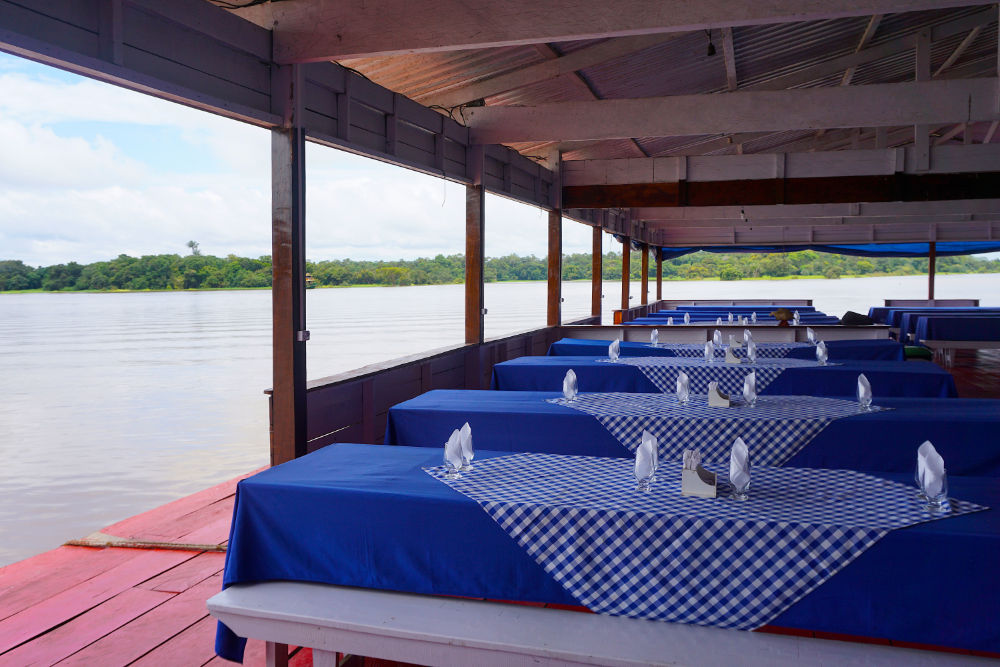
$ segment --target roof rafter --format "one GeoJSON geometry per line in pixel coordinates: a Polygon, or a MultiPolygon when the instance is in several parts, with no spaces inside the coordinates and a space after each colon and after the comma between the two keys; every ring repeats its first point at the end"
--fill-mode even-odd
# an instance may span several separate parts
{"type": "Polygon", "coordinates": [[[555,103],[527,106],[497,106],[467,109],[466,118],[477,143],[500,143],[625,138],[649,136],[701,135],[722,132],[729,133],[846,127],[868,127],[996,120],[997,78],[963,80],[943,80],[847,87],[723,93],[719,95],[690,95],[654,98],[555,103]]]}
{"type": "Polygon", "coordinates": [[[650,4],[647,0],[623,0],[613,3],[601,0],[549,3],[532,0],[460,0],[422,4],[417,12],[411,0],[368,0],[363,3],[338,0],[300,0],[296,2],[268,3],[234,11],[258,24],[275,30],[274,57],[280,63],[319,61],[340,58],[493,47],[740,26],[794,22],[822,19],[935,9],[993,3],[985,0],[775,0],[765,3],[749,3],[742,0],[710,0],[694,3],[684,0],[667,0],[650,4]]]}

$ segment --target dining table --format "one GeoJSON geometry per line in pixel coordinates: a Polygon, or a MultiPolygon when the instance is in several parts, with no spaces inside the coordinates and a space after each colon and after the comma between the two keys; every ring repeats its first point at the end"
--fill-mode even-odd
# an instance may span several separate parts
{"type": "Polygon", "coordinates": [[[572,369],[577,376],[579,392],[673,392],[679,371],[691,378],[691,392],[704,393],[709,382],[717,381],[722,392],[740,393],[746,374],[755,371],[758,393],[765,395],[802,395],[852,397],[856,395],[859,374],[864,374],[870,383],[874,397],[929,397],[952,398],[958,395],[953,376],[934,363],[911,361],[845,360],[821,365],[817,362],[798,359],[758,359],[756,363],[729,364],[718,360],[711,362],[695,358],[649,357],[622,357],[613,363],[607,357],[579,356],[523,356],[494,365],[491,385],[493,389],[523,391],[561,391],[566,372],[572,369]]]}
{"type": "MultiPolygon", "coordinates": [[[[1000,581],[996,568],[1000,532],[1000,484],[996,478],[950,477],[947,507],[933,511],[918,497],[911,473],[899,474],[754,466],[747,501],[740,502],[721,489],[716,499],[681,495],[679,462],[662,463],[648,492],[638,491],[628,459],[477,450],[472,468],[449,480],[438,449],[344,443],[334,444],[241,481],[237,488],[222,586],[265,581],[313,582],[421,594],[574,606],[613,615],[750,630],[772,627],[990,652],[1000,652],[1000,581]]],[[[227,659],[240,659],[244,642],[221,624],[216,635],[216,653],[227,659]]],[[[720,483],[727,471],[716,467],[720,483]]]]}
{"type": "Polygon", "coordinates": [[[757,461],[758,449],[778,443],[786,450],[768,460],[771,465],[848,469],[903,473],[914,469],[917,447],[929,440],[942,455],[951,474],[967,476],[1000,476],[1000,399],[878,398],[873,412],[861,411],[854,400],[793,396],[761,396],[755,407],[714,408],[704,405],[704,397],[692,397],[696,404],[682,405],[671,394],[580,394],[573,400],[565,400],[561,392],[473,390],[433,390],[394,406],[388,411],[384,444],[440,448],[453,431],[469,423],[476,447],[502,452],[534,452],[612,457],[632,457],[644,429],[659,435],[662,457],[680,458],[681,451],[694,448],[704,452],[731,445],[735,437],[743,437],[757,461]]]}
{"type": "MultiPolygon", "coordinates": [[[[905,361],[904,346],[897,341],[887,339],[856,339],[825,341],[829,361],[849,360],[872,360],[905,361]]],[[[620,356],[699,356],[704,344],[660,342],[655,344],[644,341],[620,341],[620,356]]],[[[603,339],[563,338],[549,345],[548,356],[605,356],[612,341],[603,339]]],[[[808,342],[762,342],[756,343],[759,357],[779,357],[812,360],[816,358],[816,345],[808,342]]],[[[724,341],[715,351],[715,356],[722,358],[729,343],[724,341]]],[[[743,347],[737,352],[744,357],[747,349],[743,347]]]]}

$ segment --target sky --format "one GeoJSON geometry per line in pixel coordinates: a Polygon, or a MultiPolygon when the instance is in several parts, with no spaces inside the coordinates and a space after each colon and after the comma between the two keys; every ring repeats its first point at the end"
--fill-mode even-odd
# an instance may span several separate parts
{"type": "MultiPolygon", "coordinates": [[[[0,242],[0,260],[19,259],[32,266],[108,260],[122,254],[135,256],[166,253],[186,254],[188,240],[198,241],[203,254],[259,257],[270,254],[270,134],[266,130],[0,53],[0,242]]],[[[342,258],[395,260],[464,252],[464,186],[311,143],[307,147],[307,257],[313,261],[342,258]]],[[[545,256],[547,219],[543,210],[491,195],[486,200],[486,256],[516,254],[545,256]]],[[[564,224],[564,253],[591,252],[591,228],[568,220],[564,224]]],[[[614,245],[606,236],[605,249],[614,245]]]]}

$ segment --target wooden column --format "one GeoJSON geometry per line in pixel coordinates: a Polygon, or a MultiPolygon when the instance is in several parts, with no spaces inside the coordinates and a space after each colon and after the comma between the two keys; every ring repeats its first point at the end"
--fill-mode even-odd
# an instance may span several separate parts
{"type": "Polygon", "coordinates": [[[465,344],[481,344],[484,340],[484,292],[483,277],[484,255],[485,191],[481,184],[466,185],[466,256],[465,285],[465,344]]]}
{"type": "Polygon", "coordinates": [[[301,128],[277,128],[272,130],[272,299],[273,376],[271,452],[271,464],[276,465],[304,455],[306,451],[306,327],[305,293],[305,131],[301,128]]]}
{"type": "Polygon", "coordinates": [[[629,307],[630,269],[631,236],[625,236],[623,240],[622,269],[622,292],[621,309],[626,311],[629,307]]]}
{"type": "Polygon", "coordinates": [[[641,251],[641,305],[648,305],[648,295],[649,252],[649,246],[643,243],[641,251]]]}
{"type": "Polygon", "coordinates": [[[301,101],[296,93],[302,89],[303,77],[299,65],[280,67],[274,78],[275,98],[282,101],[283,127],[272,129],[271,165],[272,169],[272,358],[273,379],[271,401],[271,464],[275,465],[305,455],[307,435],[306,373],[306,342],[310,334],[306,329],[305,241],[305,131],[301,123],[301,101]]]}
{"type": "Polygon", "coordinates": [[[548,211],[548,250],[547,273],[547,326],[557,326],[561,324],[561,291],[562,269],[562,214],[560,209],[548,211]]]}
{"type": "Polygon", "coordinates": [[[662,300],[662,253],[660,248],[654,248],[654,252],[656,253],[656,300],[658,301],[662,300]]]}
{"type": "Polygon", "coordinates": [[[602,317],[602,292],[603,286],[602,282],[603,266],[603,229],[599,226],[594,226],[592,234],[592,304],[591,315],[594,317],[602,317]]]}
{"type": "Polygon", "coordinates": [[[929,242],[928,267],[928,299],[932,301],[935,297],[935,284],[936,262],[936,242],[929,242]]]}

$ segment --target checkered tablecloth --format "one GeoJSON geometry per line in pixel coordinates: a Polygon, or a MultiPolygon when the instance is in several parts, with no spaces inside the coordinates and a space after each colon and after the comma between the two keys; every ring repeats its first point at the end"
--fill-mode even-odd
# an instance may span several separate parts
{"type": "MultiPolygon", "coordinates": [[[[784,358],[794,349],[809,347],[813,347],[811,343],[789,342],[763,342],[757,344],[757,355],[758,359],[771,358],[784,358]]],[[[679,357],[704,358],[704,343],[659,343],[649,346],[669,350],[679,357]]],[[[717,358],[724,358],[729,343],[725,343],[715,347],[714,353],[717,358]]],[[[746,346],[734,349],[734,353],[738,358],[746,359],[746,346]]]]}
{"type": "Polygon", "coordinates": [[[455,480],[445,479],[443,467],[425,469],[428,473],[476,502],[551,575],[585,606],[598,613],[750,630],[765,624],[844,567],[889,531],[922,522],[987,508],[953,499],[949,515],[930,514],[912,487],[847,470],[754,467],[749,500],[741,503],[728,498],[704,499],[680,496],[680,462],[663,463],[649,492],[636,492],[631,460],[524,453],[477,461],[474,469],[455,480]]]}
{"type": "Polygon", "coordinates": [[[675,392],[677,373],[682,370],[689,376],[691,393],[706,394],[709,382],[718,381],[721,392],[729,394],[741,394],[745,377],[752,371],[756,371],[756,385],[758,394],[763,392],[767,386],[787,368],[806,367],[816,367],[818,362],[795,359],[758,359],[756,363],[727,364],[721,361],[706,362],[703,358],[663,357],[623,357],[614,362],[604,359],[600,361],[636,366],[661,392],[675,392]]]}
{"type": "MultiPolygon", "coordinates": [[[[730,448],[736,437],[742,437],[749,447],[755,463],[779,466],[796,454],[835,419],[859,414],[858,402],[826,397],[794,396],[759,396],[756,406],[740,405],[724,408],[709,406],[705,395],[692,395],[688,404],[680,404],[674,394],[587,393],[570,400],[559,398],[547,401],[576,409],[594,416],[629,452],[634,452],[640,443],[643,430],[647,430],[658,438],[660,459],[681,459],[684,449],[699,449],[704,461],[728,464],[730,448]]],[[[873,405],[873,411],[882,410],[873,405]]]]}

